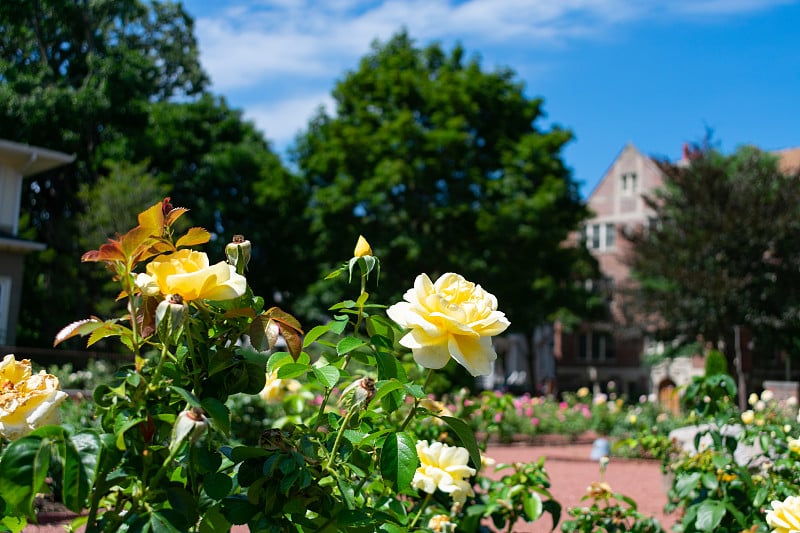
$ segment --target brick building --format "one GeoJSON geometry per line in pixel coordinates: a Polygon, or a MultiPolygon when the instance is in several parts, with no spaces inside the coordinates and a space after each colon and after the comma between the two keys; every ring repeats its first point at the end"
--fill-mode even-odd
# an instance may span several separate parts
{"type": "MultiPolygon", "coordinates": [[[[596,390],[605,390],[610,380],[616,385],[617,391],[634,398],[641,394],[655,394],[664,402],[675,398],[675,389],[703,371],[703,357],[677,358],[649,368],[641,363],[647,351],[659,351],[662,347],[649,341],[635,319],[625,312],[620,295],[631,282],[629,268],[624,262],[631,243],[622,237],[623,233],[656,223],[654,214],[646,205],[642,197],[663,184],[664,176],[656,163],[630,143],[624,147],[588,198],[588,205],[594,216],[585,223],[582,239],[597,259],[603,278],[587,282],[607,297],[608,311],[604,320],[584,324],[569,333],[563,332],[555,325],[553,356],[556,363],[556,379],[559,390],[574,390],[582,386],[592,387],[596,390]]],[[[778,157],[781,170],[785,172],[800,171],[800,147],[773,152],[778,157]]],[[[756,382],[770,375],[751,376],[756,382]]],[[[751,363],[747,353],[745,363],[751,363]]]]}

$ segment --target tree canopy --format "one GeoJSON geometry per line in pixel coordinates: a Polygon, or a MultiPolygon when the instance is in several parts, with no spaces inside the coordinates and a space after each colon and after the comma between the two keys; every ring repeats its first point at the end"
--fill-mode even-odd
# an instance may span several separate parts
{"type": "Polygon", "coordinates": [[[658,223],[634,235],[631,265],[638,284],[633,301],[650,321],[650,326],[659,339],[670,340],[677,338],[692,342],[699,337],[708,342],[724,341],[730,356],[733,349],[734,326],[748,327],[755,336],[756,345],[762,348],[788,348],[800,335],[800,206],[800,174],[785,175],[781,173],[776,156],[745,146],[730,155],[724,155],[706,144],[695,150],[688,164],[660,163],[666,177],[665,185],[645,201],[655,210],[658,223]]]}
{"type": "Polygon", "coordinates": [[[594,264],[584,247],[562,246],[568,235],[588,213],[560,153],[573,134],[560,126],[542,127],[542,99],[525,97],[523,85],[509,68],[485,73],[478,58],[467,60],[460,45],[447,54],[438,43],[420,49],[404,31],[384,43],[376,42],[355,71],[349,72],[333,91],[336,109],[332,115],[321,109],[297,142],[296,163],[311,189],[308,212],[316,261],[328,268],[351,252],[359,233],[369,240],[389,275],[382,276],[375,290],[388,297],[400,298],[419,272],[427,272],[432,278],[453,270],[493,291],[518,330],[526,331],[560,309],[578,310],[585,299],[575,279],[592,278],[594,264]]]}
{"type": "MultiPolygon", "coordinates": [[[[50,345],[55,332],[68,322],[96,310],[101,286],[89,266],[78,264],[86,245],[105,231],[107,236],[127,228],[137,213],[159,199],[152,197],[140,204],[142,192],[173,194],[175,204],[190,208],[193,222],[216,232],[211,254],[222,260],[222,248],[234,233],[246,235],[254,241],[254,262],[263,264],[267,247],[294,242],[287,237],[295,228],[284,214],[303,210],[292,201],[298,197],[296,184],[261,135],[222,99],[213,97],[206,91],[207,78],[200,65],[192,20],[179,3],[167,1],[76,2],[64,0],[0,1],[0,137],[76,154],[75,164],[29,178],[23,191],[21,236],[47,244],[47,251],[30,255],[26,267],[25,296],[18,342],[33,345],[50,345]]],[[[285,280],[278,263],[259,286],[270,294],[285,280]]]]}

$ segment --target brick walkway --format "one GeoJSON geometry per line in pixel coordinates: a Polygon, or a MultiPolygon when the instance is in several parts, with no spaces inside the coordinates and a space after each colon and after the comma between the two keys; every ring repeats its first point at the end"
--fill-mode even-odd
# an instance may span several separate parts
{"type": "MultiPolygon", "coordinates": [[[[536,460],[542,456],[546,457],[545,465],[552,483],[551,492],[556,500],[563,505],[562,521],[566,515],[566,509],[580,505],[580,500],[591,482],[599,480],[598,462],[589,460],[591,445],[568,445],[564,446],[514,446],[490,447],[486,454],[498,463],[528,462],[536,460]]],[[[667,532],[676,521],[676,516],[663,514],[663,507],[667,502],[659,463],[654,461],[633,460],[612,458],[606,471],[604,479],[614,491],[633,498],[637,502],[640,512],[658,519],[667,532]]],[[[514,529],[515,533],[546,533],[552,526],[549,515],[531,524],[521,524],[514,529]]],[[[23,533],[64,533],[64,527],[58,523],[38,526],[27,526],[23,533]]],[[[248,529],[236,526],[233,533],[244,533],[248,529]]]]}

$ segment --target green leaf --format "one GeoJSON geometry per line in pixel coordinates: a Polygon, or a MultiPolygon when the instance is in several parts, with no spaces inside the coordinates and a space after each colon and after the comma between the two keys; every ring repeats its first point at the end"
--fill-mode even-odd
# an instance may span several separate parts
{"type": "Polygon", "coordinates": [[[276,352],[270,356],[266,367],[268,372],[273,373],[277,369],[284,365],[294,362],[294,360],[290,353],[286,352],[276,352]]]}
{"type": "Polygon", "coordinates": [[[209,414],[212,425],[226,436],[230,436],[230,414],[229,410],[224,403],[217,399],[208,397],[202,400],[201,404],[203,409],[209,414]]]}
{"type": "Polygon", "coordinates": [[[532,522],[538,519],[542,515],[543,509],[541,498],[536,492],[525,491],[522,496],[523,509],[527,518],[527,521],[532,522]]]}
{"type": "Polygon", "coordinates": [[[312,371],[319,381],[328,388],[333,388],[338,382],[340,376],[339,371],[336,367],[329,365],[321,367],[312,367],[312,371]]]}
{"type": "Polygon", "coordinates": [[[62,464],[62,482],[64,503],[71,511],[80,512],[87,506],[87,500],[95,476],[101,448],[101,441],[97,434],[86,431],[72,436],[65,441],[64,454],[61,458],[62,464]]]}
{"type": "Polygon", "coordinates": [[[182,530],[175,526],[169,518],[163,513],[156,511],[150,513],[148,521],[149,529],[152,533],[181,533],[182,530]]]}
{"type": "Polygon", "coordinates": [[[391,380],[380,381],[376,383],[376,391],[372,401],[374,403],[376,402],[389,393],[403,388],[404,384],[395,379],[389,379],[391,380]]]}
{"type": "Polygon", "coordinates": [[[203,490],[209,497],[215,500],[220,500],[228,496],[233,486],[232,480],[228,475],[221,473],[214,473],[204,477],[203,483],[203,490]]]}
{"type": "Polygon", "coordinates": [[[364,340],[356,337],[346,337],[341,339],[337,345],[337,355],[344,355],[353,351],[367,344],[364,340]]]}
{"type": "Polygon", "coordinates": [[[247,501],[246,497],[242,496],[230,496],[221,501],[221,506],[222,512],[225,518],[231,523],[237,525],[243,525],[249,520],[258,512],[258,508],[254,505],[247,501]]]}
{"type": "Polygon", "coordinates": [[[306,348],[307,347],[320,337],[331,330],[331,326],[329,322],[328,324],[318,325],[314,327],[305,335],[303,343],[303,347],[306,348]]]}
{"type": "Polygon", "coordinates": [[[369,316],[366,320],[366,326],[367,332],[371,338],[378,336],[387,339],[391,342],[393,342],[394,338],[395,327],[394,322],[383,316],[379,315],[375,315],[373,316],[369,316]]]}
{"type": "Polygon", "coordinates": [[[702,484],[707,490],[713,491],[717,489],[719,483],[716,474],[710,472],[706,472],[702,474],[701,479],[702,484]]]}
{"type": "Polygon", "coordinates": [[[475,438],[474,434],[466,423],[460,419],[448,416],[440,416],[439,418],[445,422],[453,431],[456,434],[463,445],[468,451],[471,459],[476,469],[480,470],[481,464],[481,454],[475,438]]]}
{"type": "Polygon", "coordinates": [[[200,533],[216,533],[222,531],[229,531],[232,525],[224,516],[221,511],[219,506],[215,505],[204,512],[201,520],[199,529],[200,533]]]}
{"type": "Polygon", "coordinates": [[[398,432],[387,436],[381,449],[380,464],[382,476],[393,484],[398,492],[405,490],[410,484],[418,465],[418,459],[415,447],[417,441],[405,432],[398,432]]]}
{"type": "Polygon", "coordinates": [[[172,385],[170,388],[170,390],[177,393],[186,401],[189,406],[196,407],[202,407],[200,400],[192,393],[184,388],[172,385]]]}
{"type": "Polygon", "coordinates": [[[675,485],[675,491],[680,498],[684,498],[689,495],[689,493],[695,489],[701,476],[701,472],[693,472],[689,474],[680,476],[675,485]]]}
{"type": "Polygon", "coordinates": [[[309,366],[305,364],[295,363],[290,363],[280,367],[277,373],[277,377],[281,379],[289,379],[298,377],[305,374],[309,371],[309,366]]]}
{"type": "Polygon", "coordinates": [[[697,512],[697,516],[695,526],[699,531],[714,532],[719,525],[726,512],[725,503],[713,500],[705,500],[700,505],[697,512]]]}
{"type": "Polygon", "coordinates": [[[0,493],[8,506],[18,514],[26,516],[31,519],[35,519],[33,507],[35,493],[45,492],[46,465],[41,465],[45,455],[49,461],[49,445],[45,439],[35,436],[28,436],[11,442],[0,457],[0,493]],[[46,454],[41,453],[42,448],[46,450],[46,454]]]}

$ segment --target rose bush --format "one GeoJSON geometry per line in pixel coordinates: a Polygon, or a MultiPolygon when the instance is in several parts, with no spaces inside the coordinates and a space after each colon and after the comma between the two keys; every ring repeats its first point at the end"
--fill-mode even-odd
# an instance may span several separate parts
{"type": "Polygon", "coordinates": [[[42,426],[5,446],[0,457],[0,525],[17,532],[34,515],[35,494],[49,491],[48,476],[59,486],[67,507],[81,514],[70,527],[86,526],[86,531],[225,531],[239,523],[256,532],[402,532],[434,527],[477,532],[483,519],[512,528],[517,519],[538,520],[546,511],[556,518],[560,507],[548,493],[549,480],[541,464],[515,465],[515,473],[490,483],[480,474],[482,454],[467,422],[430,402],[426,388],[434,371],[452,357],[480,375],[496,356],[489,337],[509,327],[493,296],[453,273],[433,283],[422,275],[403,303],[392,308],[401,325],[386,317],[386,306],[371,301],[367,281],[377,278],[381,264],[364,238],[359,240],[353,256],[328,278],[344,274],[361,279],[357,297],[332,306],[332,319],[306,330],[292,315],[276,307],[267,308],[245,281],[250,242],[237,235],[226,248],[227,263],[211,264],[205,255],[190,248],[208,242],[209,232],[194,227],[179,236],[174,224],[187,210],[173,207],[168,199],[139,214],[137,226],[83,256],[83,261],[103,263],[110,269],[127,304],[123,315],[106,319],[92,317],[69,324],[56,336],[56,344],[77,336],[87,337],[89,346],[103,339],[117,339],[131,352],[131,362],[93,390],[97,427],[42,426]],[[263,420],[257,431],[235,431],[246,423],[233,409],[258,403],[282,416],[263,420]],[[419,421],[433,419],[447,432],[447,444],[431,442],[417,449],[419,421]]]}

